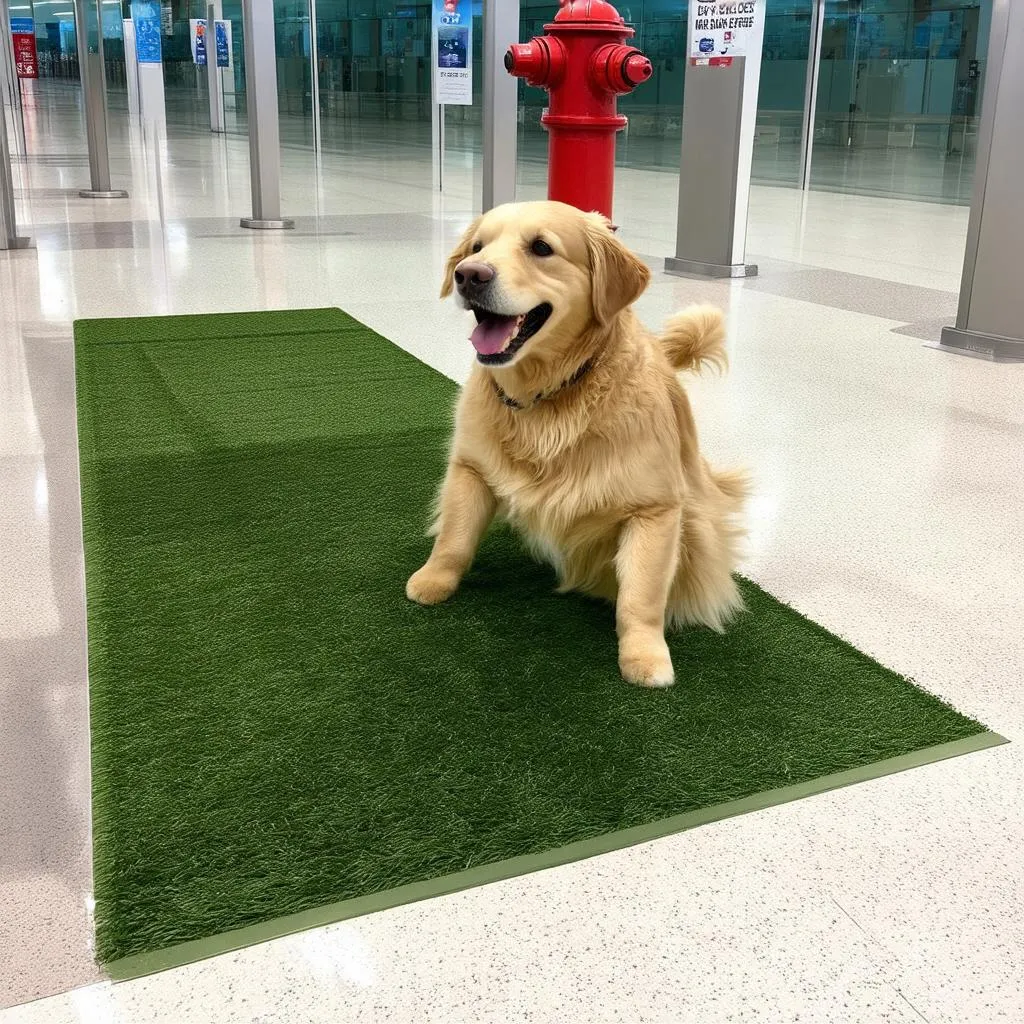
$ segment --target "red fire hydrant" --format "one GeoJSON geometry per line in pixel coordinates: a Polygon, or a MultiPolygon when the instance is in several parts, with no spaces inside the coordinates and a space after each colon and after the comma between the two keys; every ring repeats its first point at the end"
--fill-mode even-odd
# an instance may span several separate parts
{"type": "Polygon", "coordinates": [[[628,93],[652,76],[652,63],[636,48],[625,44],[634,34],[611,3],[600,0],[559,0],[561,6],[552,23],[545,25],[545,34],[525,44],[513,44],[505,56],[505,68],[514,76],[525,78],[530,85],[547,90],[550,102],[540,121],[549,132],[549,197],[587,211],[598,211],[611,219],[615,160],[615,135],[627,125],[627,118],[617,113],[616,96],[628,93]]]}

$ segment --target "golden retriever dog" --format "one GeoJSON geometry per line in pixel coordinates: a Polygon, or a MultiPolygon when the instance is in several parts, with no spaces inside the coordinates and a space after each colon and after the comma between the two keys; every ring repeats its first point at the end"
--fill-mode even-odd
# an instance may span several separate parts
{"type": "Polygon", "coordinates": [[[473,222],[448,260],[441,296],[455,291],[477,322],[471,336],[477,361],[458,401],[447,472],[439,493],[430,558],[407,582],[407,597],[426,606],[445,601],[457,590],[494,515],[502,515],[520,532],[533,552],[556,569],[562,591],[575,590],[615,602],[620,672],[629,683],[664,688],[675,682],[665,627],[699,623],[720,631],[742,603],[733,574],[743,530],[738,520],[748,488],[744,473],[714,471],[701,456],[691,407],[676,372],[725,363],[723,316],[718,309],[697,305],[675,315],[659,338],[644,329],[631,308],[649,283],[649,269],[618,240],[604,217],[550,201],[500,206],[473,222]]]}

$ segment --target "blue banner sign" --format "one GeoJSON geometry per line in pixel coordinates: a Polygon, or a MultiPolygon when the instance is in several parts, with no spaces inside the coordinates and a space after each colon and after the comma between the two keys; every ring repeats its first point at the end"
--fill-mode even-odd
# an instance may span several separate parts
{"type": "Polygon", "coordinates": [[[231,48],[232,38],[230,21],[215,21],[215,28],[216,60],[218,68],[228,68],[232,67],[231,58],[231,48]]]}
{"type": "Polygon", "coordinates": [[[135,26],[137,58],[139,63],[162,63],[161,26],[161,4],[156,0],[133,0],[131,7],[132,20],[135,26]]]}

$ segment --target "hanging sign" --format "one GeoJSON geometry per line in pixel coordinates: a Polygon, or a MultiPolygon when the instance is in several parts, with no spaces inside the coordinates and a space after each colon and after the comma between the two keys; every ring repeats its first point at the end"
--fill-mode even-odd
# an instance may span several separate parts
{"type": "Polygon", "coordinates": [[[765,0],[716,0],[710,3],[703,0],[689,0],[689,54],[691,64],[701,66],[731,66],[734,57],[746,56],[750,48],[763,30],[765,0]]]}
{"type": "Polygon", "coordinates": [[[131,4],[131,14],[135,29],[137,61],[141,64],[159,64],[162,60],[161,27],[161,8],[157,0],[134,0],[131,4]]]}
{"type": "Polygon", "coordinates": [[[232,26],[230,21],[218,19],[215,23],[215,39],[216,63],[218,68],[233,68],[232,55],[232,26]]]}
{"type": "Polygon", "coordinates": [[[436,65],[434,69],[435,99],[436,104],[472,105],[472,0],[433,0],[433,17],[434,51],[436,55],[436,65]]]}
{"type": "Polygon", "coordinates": [[[31,18],[12,18],[10,22],[17,78],[22,79],[37,79],[39,74],[34,22],[31,18]]]}
{"type": "Polygon", "coordinates": [[[207,23],[205,19],[190,19],[190,32],[193,63],[198,66],[206,66],[207,62],[206,27],[207,23]]]}

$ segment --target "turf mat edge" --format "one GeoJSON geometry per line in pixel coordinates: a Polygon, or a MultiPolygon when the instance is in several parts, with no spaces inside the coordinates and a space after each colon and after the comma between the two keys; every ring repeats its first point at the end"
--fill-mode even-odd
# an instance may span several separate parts
{"type": "Polygon", "coordinates": [[[600,836],[555,849],[498,862],[305,911],[150,952],[137,954],[105,963],[103,968],[114,982],[127,981],[187,965],[297,933],[565,865],[660,839],[705,825],[762,810],[1007,744],[1009,740],[989,730],[967,737],[789,786],[600,836]]]}

